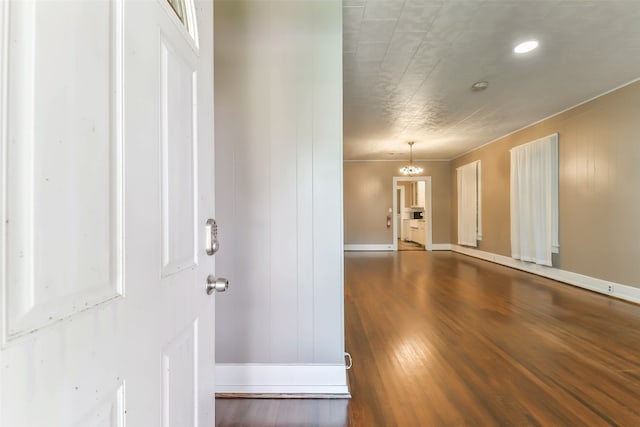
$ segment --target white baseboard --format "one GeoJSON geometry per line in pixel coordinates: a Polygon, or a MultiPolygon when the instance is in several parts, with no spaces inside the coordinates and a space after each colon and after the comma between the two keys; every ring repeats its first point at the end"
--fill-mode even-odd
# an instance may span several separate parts
{"type": "Polygon", "coordinates": [[[394,249],[393,244],[344,244],[344,251],[393,251],[394,249]]]}
{"type": "Polygon", "coordinates": [[[325,394],[350,396],[347,382],[346,369],[345,365],[287,365],[265,364],[216,364],[216,393],[257,394],[272,394],[313,395],[325,394]]]}
{"type": "Polygon", "coordinates": [[[637,303],[640,303],[640,289],[630,286],[559,269],[521,261],[505,256],[457,245],[451,245],[451,250],[457,252],[503,265],[532,273],[565,283],[625,300],[637,303]]]}
{"type": "Polygon", "coordinates": [[[445,244],[432,244],[431,246],[431,250],[435,251],[439,251],[452,250],[451,244],[447,243],[445,244]]]}

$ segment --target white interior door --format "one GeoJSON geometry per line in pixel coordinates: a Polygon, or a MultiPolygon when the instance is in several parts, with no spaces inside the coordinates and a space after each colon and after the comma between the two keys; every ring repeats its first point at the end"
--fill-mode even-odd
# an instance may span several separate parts
{"type": "Polygon", "coordinates": [[[27,1],[0,1],[0,363],[0,426],[212,426],[214,418],[214,298],[206,295],[206,276],[214,272],[213,258],[204,254],[205,219],[213,216],[213,117],[212,2],[195,3],[163,0],[27,1]]]}

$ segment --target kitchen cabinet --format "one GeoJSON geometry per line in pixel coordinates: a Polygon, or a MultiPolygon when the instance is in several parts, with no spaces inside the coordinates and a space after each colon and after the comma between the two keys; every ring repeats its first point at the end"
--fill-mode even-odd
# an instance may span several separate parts
{"type": "Polygon", "coordinates": [[[411,228],[410,233],[410,241],[418,243],[417,240],[419,239],[418,232],[417,228],[411,228]]]}
{"type": "Polygon", "coordinates": [[[418,224],[418,237],[416,241],[418,243],[422,245],[426,245],[425,230],[425,224],[424,220],[420,220],[418,224]]]}
{"type": "Polygon", "coordinates": [[[410,231],[410,220],[408,219],[402,219],[402,224],[401,239],[406,241],[411,240],[410,231]]]}
{"type": "Polygon", "coordinates": [[[410,236],[409,240],[418,243],[422,245],[426,245],[425,228],[425,220],[410,220],[409,226],[410,230],[410,236]]]}

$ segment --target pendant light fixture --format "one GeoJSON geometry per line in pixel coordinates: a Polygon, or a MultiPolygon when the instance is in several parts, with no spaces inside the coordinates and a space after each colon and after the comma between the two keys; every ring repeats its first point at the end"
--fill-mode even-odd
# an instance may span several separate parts
{"type": "Polygon", "coordinates": [[[409,164],[401,168],[400,167],[400,172],[405,175],[411,176],[419,174],[423,172],[423,168],[413,165],[412,146],[413,146],[415,142],[413,141],[408,142],[408,143],[410,147],[410,157],[409,164]]]}

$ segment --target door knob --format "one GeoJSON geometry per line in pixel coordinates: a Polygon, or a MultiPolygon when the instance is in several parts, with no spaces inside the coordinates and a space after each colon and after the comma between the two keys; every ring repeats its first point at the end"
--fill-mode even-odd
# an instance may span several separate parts
{"type": "Polygon", "coordinates": [[[217,278],[210,274],[207,278],[207,286],[206,291],[209,296],[214,292],[223,292],[227,290],[229,283],[226,278],[217,278]]]}

